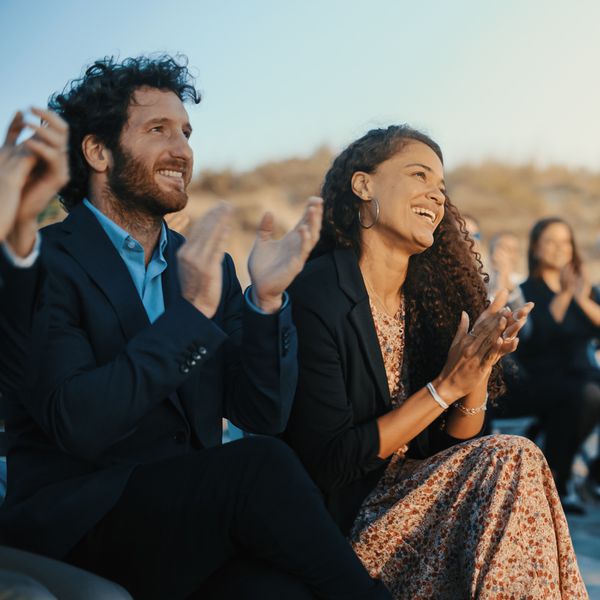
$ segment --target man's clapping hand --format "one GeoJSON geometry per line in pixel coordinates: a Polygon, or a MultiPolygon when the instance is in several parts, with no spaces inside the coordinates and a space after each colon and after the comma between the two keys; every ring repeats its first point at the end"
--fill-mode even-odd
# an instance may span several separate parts
{"type": "Polygon", "coordinates": [[[312,197],[307,202],[304,213],[297,225],[280,240],[273,240],[274,218],[271,213],[265,214],[260,223],[256,239],[248,260],[248,268],[252,284],[251,293],[253,302],[266,313],[276,312],[281,306],[283,293],[302,269],[310,253],[319,239],[323,210],[322,198],[312,197]]]}
{"type": "Polygon", "coordinates": [[[222,202],[209,211],[191,227],[186,241],[181,247],[178,253],[179,275],[183,297],[191,303],[208,318],[212,318],[216,312],[220,301],[222,286],[222,264],[226,244],[230,236],[232,208],[226,202],[222,202]]]}
{"type": "MultiPolygon", "coordinates": [[[[273,240],[274,217],[269,213],[264,215],[259,226],[256,239],[248,260],[248,264],[252,285],[252,302],[265,313],[275,313],[281,306],[282,294],[300,271],[319,238],[322,216],[322,202],[320,198],[313,197],[308,200],[304,213],[297,225],[280,240],[273,240]]],[[[191,227],[186,241],[180,249],[178,255],[182,295],[208,318],[213,318],[220,302],[222,286],[222,263],[226,246],[231,232],[231,221],[233,210],[229,204],[222,202],[208,212],[191,227]]]]}

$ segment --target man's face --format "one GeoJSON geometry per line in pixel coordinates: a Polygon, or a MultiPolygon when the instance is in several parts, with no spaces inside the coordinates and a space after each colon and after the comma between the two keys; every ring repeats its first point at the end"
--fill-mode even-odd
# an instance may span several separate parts
{"type": "Polygon", "coordinates": [[[187,113],[181,101],[175,93],[154,88],[144,87],[134,92],[128,111],[129,116],[121,134],[119,147],[113,152],[113,166],[109,173],[108,184],[115,197],[130,209],[139,210],[158,216],[178,211],[185,207],[188,198],[186,190],[192,176],[193,156],[189,140],[192,131],[187,113]]]}

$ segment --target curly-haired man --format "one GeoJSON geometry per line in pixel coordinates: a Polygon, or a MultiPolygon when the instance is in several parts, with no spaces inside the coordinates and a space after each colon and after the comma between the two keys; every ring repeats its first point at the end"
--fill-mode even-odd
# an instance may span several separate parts
{"type": "Polygon", "coordinates": [[[162,217],[185,206],[192,171],[191,128],[184,101],[200,102],[185,62],[167,56],[97,61],[62,93],[54,96],[49,105],[69,124],[71,181],[60,192],[69,215],[64,222],[45,229],[43,257],[52,276],[36,313],[27,389],[6,420],[15,440],[9,459],[10,484],[1,522],[11,543],[72,562],[122,583],[137,598],[186,598],[199,591],[228,597],[369,598],[389,597],[381,585],[370,579],[327,514],[320,495],[290,450],[273,437],[256,436],[221,447],[221,418],[225,416],[251,433],[276,435],[285,428],[296,385],[296,338],[285,290],[302,267],[320,232],[321,200],[311,199],[298,226],[279,241],[272,240],[273,217],[264,216],[248,263],[252,285],[243,296],[230,258],[223,251],[230,229],[231,208],[221,203],[193,227],[187,240],[167,228],[162,217]],[[244,590],[231,591],[232,560],[246,581],[244,590]]]}

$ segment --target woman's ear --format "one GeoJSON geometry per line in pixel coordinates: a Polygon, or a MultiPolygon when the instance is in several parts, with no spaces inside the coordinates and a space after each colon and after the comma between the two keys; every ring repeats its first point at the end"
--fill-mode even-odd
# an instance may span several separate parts
{"type": "Polygon", "coordinates": [[[87,162],[93,170],[99,173],[105,172],[112,163],[112,154],[105,144],[98,139],[95,135],[89,134],[84,137],[81,145],[83,154],[87,162]]]}
{"type": "Polygon", "coordinates": [[[355,195],[364,201],[371,201],[373,197],[372,186],[373,188],[373,182],[369,173],[358,171],[352,175],[351,182],[351,188],[355,195]]]}

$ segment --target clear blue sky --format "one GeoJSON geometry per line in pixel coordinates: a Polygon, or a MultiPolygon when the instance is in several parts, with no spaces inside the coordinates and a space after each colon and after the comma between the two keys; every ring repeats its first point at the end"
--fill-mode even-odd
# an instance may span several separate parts
{"type": "Polygon", "coordinates": [[[147,0],[143,2],[107,0],[97,3],[69,0],[44,1],[0,0],[0,129],[4,131],[14,109],[45,103],[50,93],[59,90],[95,58],[111,54],[126,56],[155,51],[187,53],[205,100],[190,110],[197,167],[245,169],[265,160],[307,154],[324,142],[337,150],[369,128],[403,121],[425,129],[442,145],[449,166],[491,158],[517,162],[558,163],[600,170],[600,3],[596,0],[423,0],[419,1],[285,0],[147,0]]]}

